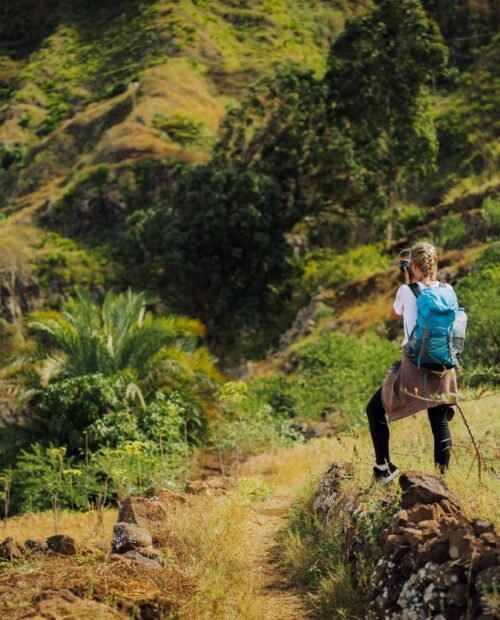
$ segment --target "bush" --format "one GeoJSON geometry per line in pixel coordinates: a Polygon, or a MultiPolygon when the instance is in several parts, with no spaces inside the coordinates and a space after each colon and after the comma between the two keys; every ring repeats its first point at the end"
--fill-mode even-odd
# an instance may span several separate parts
{"type": "Polygon", "coordinates": [[[386,270],[389,266],[389,257],[383,254],[381,245],[376,244],[357,247],[344,254],[337,254],[329,248],[324,248],[308,254],[304,261],[304,269],[303,282],[306,289],[313,290],[319,286],[332,287],[366,276],[378,270],[386,270]]]}
{"type": "Polygon", "coordinates": [[[467,227],[459,215],[455,214],[449,214],[441,219],[438,235],[438,244],[444,249],[460,248],[465,242],[467,238],[467,227]]]}
{"type": "Polygon", "coordinates": [[[51,509],[55,511],[64,508],[75,508],[85,510],[90,508],[89,498],[97,489],[97,481],[94,476],[90,475],[87,468],[76,465],[74,459],[68,456],[65,447],[57,447],[52,444],[45,446],[37,443],[32,445],[28,450],[22,450],[12,474],[12,507],[14,512],[39,511],[51,509]]]}
{"type": "Polygon", "coordinates": [[[459,302],[466,310],[468,317],[467,331],[463,358],[466,371],[472,371],[479,376],[473,381],[499,382],[498,368],[500,363],[500,339],[499,335],[500,317],[500,306],[497,301],[500,297],[500,243],[498,242],[486,249],[475,265],[474,273],[460,280],[456,288],[459,302]]]}
{"type": "Polygon", "coordinates": [[[286,420],[261,398],[257,390],[252,393],[245,382],[227,382],[219,391],[217,395],[222,407],[224,418],[214,425],[211,435],[211,444],[213,448],[222,453],[229,452],[235,453],[237,457],[241,455],[258,453],[273,447],[285,447],[302,440],[302,436],[296,432],[286,420]]]}
{"type": "Polygon", "coordinates": [[[296,401],[294,408],[297,415],[309,418],[318,419],[324,411],[333,408],[341,410],[349,424],[354,426],[364,423],[366,405],[373,392],[380,386],[391,363],[402,354],[394,343],[371,334],[362,337],[345,335],[341,333],[326,332],[315,342],[306,343],[297,350],[298,367],[295,376],[292,393],[296,401]]]}
{"type": "Polygon", "coordinates": [[[500,196],[497,195],[486,198],[483,203],[482,210],[482,214],[485,221],[488,227],[488,231],[493,234],[500,232],[500,196]]]}
{"type": "MultiPolygon", "coordinates": [[[[50,385],[42,392],[37,408],[37,414],[46,432],[46,436],[58,445],[67,445],[71,453],[82,453],[85,443],[84,434],[90,426],[89,440],[91,439],[90,449],[97,448],[100,437],[95,423],[99,420],[105,429],[109,432],[118,418],[122,424],[124,413],[109,420],[105,419],[108,413],[115,413],[125,407],[117,394],[115,381],[100,374],[91,374],[63,380],[50,385]]],[[[121,431],[123,437],[127,437],[127,429],[121,431]]]]}

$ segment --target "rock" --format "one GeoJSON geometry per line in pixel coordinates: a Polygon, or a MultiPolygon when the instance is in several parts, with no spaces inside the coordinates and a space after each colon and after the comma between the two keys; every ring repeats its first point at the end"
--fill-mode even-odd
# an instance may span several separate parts
{"type": "Polygon", "coordinates": [[[193,495],[197,495],[209,491],[209,486],[207,482],[203,480],[194,480],[187,482],[185,488],[185,492],[193,495]]]}
{"type": "Polygon", "coordinates": [[[462,562],[469,562],[472,556],[478,556],[485,551],[486,547],[482,541],[466,530],[462,529],[452,532],[449,534],[449,554],[452,559],[460,560],[462,562]]]}
{"type": "Polygon", "coordinates": [[[463,612],[462,608],[458,607],[454,605],[447,605],[444,609],[444,619],[447,620],[461,620],[463,612]]]}
{"type": "Polygon", "coordinates": [[[500,563],[500,555],[499,551],[486,551],[479,556],[472,559],[471,565],[475,571],[479,572],[484,569],[489,567],[494,566],[500,563]]]}
{"type": "Polygon", "coordinates": [[[152,525],[156,525],[166,519],[168,512],[166,504],[159,499],[149,499],[142,497],[128,497],[122,504],[120,508],[117,520],[118,523],[127,523],[135,525],[141,528],[149,529],[152,525]]]}
{"type": "Polygon", "coordinates": [[[416,546],[423,541],[423,533],[419,529],[413,528],[408,527],[401,530],[401,535],[404,541],[412,546],[416,546]]]}
{"type": "Polygon", "coordinates": [[[188,481],[185,488],[186,493],[197,495],[199,494],[214,495],[223,494],[233,487],[231,479],[221,476],[212,476],[202,480],[188,481]]]}
{"type": "Polygon", "coordinates": [[[147,529],[139,527],[130,523],[119,522],[113,527],[112,546],[112,552],[120,553],[124,553],[138,548],[149,547],[153,546],[153,540],[151,534],[147,529]]]}
{"type": "Polygon", "coordinates": [[[453,515],[461,515],[461,508],[454,503],[445,499],[444,499],[439,502],[440,507],[442,508],[444,512],[453,515]]]}
{"type": "Polygon", "coordinates": [[[49,549],[55,553],[62,555],[73,555],[77,554],[78,549],[76,543],[74,539],[68,536],[64,535],[55,535],[50,537],[46,540],[49,549]]]}
{"type": "Polygon", "coordinates": [[[30,551],[35,552],[44,552],[48,550],[48,545],[46,541],[35,539],[27,539],[24,544],[25,548],[30,551]]]}
{"type": "Polygon", "coordinates": [[[400,548],[404,548],[408,549],[409,547],[406,540],[404,539],[402,535],[390,534],[387,538],[383,548],[383,555],[386,556],[392,557],[400,548]]]}
{"type": "Polygon", "coordinates": [[[460,509],[460,503],[457,497],[452,494],[448,489],[445,483],[440,476],[431,474],[425,474],[411,471],[400,475],[399,482],[403,492],[402,499],[402,507],[407,509],[412,507],[419,503],[424,504],[429,504],[446,500],[453,506],[460,509]]]}
{"type": "Polygon", "coordinates": [[[398,528],[407,526],[409,520],[409,516],[407,511],[403,509],[396,513],[392,519],[389,528],[390,531],[395,533],[398,528]]]}
{"type": "Polygon", "coordinates": [[[328,468],[321,480],[319,490],[314,501],[314,509],[317,514],[323,516],[328,520],[328,515],[340,493],[340,486],[343,480],[351,478],[353,473],[353,468],[351,464],[344,464],[340,462],[333,462],[328,468]]]}
{"type": "Polygon", "coordinates": [[[444,511],[438,503],[426,504],[417,503],[410,508],[407,512],[408,517],[408,521],[414,524],[419,524],[423,521],[438,521],[444,515],[444,511]]]}
{"type": "Polygon", "coordinates": [[[141,555],[150,559],[156,559],[160,558],[161,554],[159,550],[153,547],[143,547],[145,548],[140,548],[140,553],[141,555]]]}
{"type": "Polygon", "coordinates": [[[131,563],[154,569],[161,569],[162,565],[157,559],[146,557],[143,553],[136,550],[132,550],[123,554],[123,558],[131,563]]]}
{"type": "Polygon", "coordinates": [[[447,604],[454,605],[458,607],[462,607],[466,604],[467,596],[467,584],[457,583],[451,585],[447,591],[446,600],[447,604]]]}
{"type": "Polygon", "coordinates": [[[23,556],[22,547],[15,541],[11,537],[7,537],[0,545],[0,559],[7,560],[12,561],[10,560],[21,559],[23,556]]]}
{"type": "Polygon", "coordinates": [[[497,535],[493,532],[485,532],[480,534],[479,538],[488,545],[494,547],[498,547],[499,539],[497,535]]]}
{"type": "Polygon", "coordinates": [[[477,518],[472,521],[473,530],[477,537],[484,533],[495,533],[494,526],[490,521],[481,518],[477,518]]]}
{"type": "Polygon", "coordinates": [[[498,590],[500,587],[500,566],[497,565],[486,568],[480,571],[476,576],[475,582],[476,590],[481,594],[483,591],[490,592],[493,590],[498,590]]]}
{"type": "Polygon", "coordinates": [[[425,542],[417,547],[417,551],[424,563],[430,561],[440,564],[444,562],[449,558],[448,547],[448,543],[438,541],[435,539],[425,540],[425,542]]]}
{"type": "Polygon", "coordinates": [[[162,502],[167,505],[184,504],[187,502],[187,498],[185,494],[180,493],[176,493],[166,488],[162,488],[157,491],[156,496],[153,501],[157,498],[162,502]]]}

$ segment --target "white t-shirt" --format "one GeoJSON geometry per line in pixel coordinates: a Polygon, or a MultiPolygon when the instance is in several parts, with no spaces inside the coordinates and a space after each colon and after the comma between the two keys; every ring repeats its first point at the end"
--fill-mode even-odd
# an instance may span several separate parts
{"type": "MultiPolygon", "coordinates": [[[[409,337],[415,326],[417,315],[417,309],[416,298],[413,292],[407,284],[399,286],[393,306],[394,311],[399,315],[403,315],[404,331],[404,338],[402,344],[403,347],[408,342],[409,337]]],[[[418,286],[422,289],[426,286],[418,281],[418,286]]],[[[440,283],[436,281],[431,287],[438,287],[440,283]]],[[[451,288],[451,285],[446,283],[446,287],[451,288]]]]}

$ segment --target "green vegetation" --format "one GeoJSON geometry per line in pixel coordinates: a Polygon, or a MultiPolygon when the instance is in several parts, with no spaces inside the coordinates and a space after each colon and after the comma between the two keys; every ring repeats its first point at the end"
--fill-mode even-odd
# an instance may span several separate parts
{"type": "Polygon", "coordinates": [[[310,291],[320,286],[332,287],[365,277],[379,270],[387,271],[389,267],[389,258],[383,254],[381,244],[356,247],[342,255],[329,248],[322,248],[308,254],[304,257],[304,265],[303,278],[304,284],[310,291]]]}
{"type": "Polygon", "coordinates": [[[164,203],[150,209],[136,211],[127,221],[127,229],[122,247],[123,257],[133,271],[134,265],[140,265],[141,273],[145,269],[155,278],[158,289],[165,282],[164,294],[184,313],[190,308],[205,324],[213,344],[219,340],[231,338],[231,331],[258,324],[259,319],[267,314],[280,295],[289,272],[288,258],[291,251],[284,237],[289,217],[287,206],[283,200],[278,186],[266,176],[251,169],[240,171],[236,168],[213,169],[209,166],[179,166],[172,171],[170,179],[171,190],[164,203]],[[222,331],[222,327],[230,324],[232,329],[222,331]]]}
{"type": "Polygon", "coordinates": [[[450,249],[462,247],[468,235],[467,228],[459,214],[449,214],[442,218],[439,225],[438,240],[439,245],[444,249],[450,249]]]}
{"type": "Polygon", "coordinates": [[[274,447],[286,447],[297,441],[303,440],[302,436],[294,430],[287,418],[287,412],[278,407],[274,408],[270,401],[275,404],[272,397],[264,390],[256,389],[253,384],[248,390],[248,384],[244,382],[228,382],[221,387],[217,395],[220,402],[223,418],[213,425],[210,437],[211,446],[221,454],[227,453],[235,454],[238,460],[243,456],[254,453],[264,452],[274,447]]]}
{"type": "Polygon", "coordinates": [[[500,378],[498,370],[500,362],[500,344],[499,335],[500,310],[499,305],[496,301],[500,295],[500,243],[496,242],[489,247],[475,264],[473,272],[469,275],[461,279],[457,287],[457,293],[460,304],[464,307],[468,315],[467,334],[465,344],[464,357],[465,369],[471,376],[470,381],[475,385],[487,382],[498,385],[500,378]]]}
{"type": "Polygon", "coordinates": [[[392,497],[389,506],[379,499],[376,491],[357,498],[364,510],[352,518],[341,504],[332,507],[332,517],[327,521],[323,515],[318,515],[314,506],[317,488],[311,486],[293,509],[286,533],[281,542],[283,565],[293,582],[308,591],[308,601],[318,617],[362,619],[366,617],[370,590],[370,578],[380,554],[379,536],[383,528],[387,526],[398,506],[397,493],[392,497]],[[349,525],[350,536],[357,535],[359,542],[357,551],[349,549],[345,529],[349,525]]]}
{"type": "Polygon", "coordinates": [[[51,506],[89,508],[89,502],[106,502],[136,490],[142,492],[168,483],[173,485],[186,466],[190,445],[202,439],[206,426],[206,409],[214,387],[220,379],[207,351],[199,345],[203,330],[198,321],[179,316],[154,316],[146,310],[152,302],[146,295],[129,292],[121,294],[106,293],[102,306],[96,306],[88,295],[82,292],[64,304],[60,313],[46,310],[32,313],[27,320],[29,339],[21,349],[8,373],[23,385],[22,400],[25,417],[31,424],[9,434],[22,449],[20,457],[8,448],[1,453],[3,467],[11,468],[13,478],[11,505],[16,510],[45,509],[51,506]],[[46,481],[54,493],[45,494],[39,480],[46,481]]]}

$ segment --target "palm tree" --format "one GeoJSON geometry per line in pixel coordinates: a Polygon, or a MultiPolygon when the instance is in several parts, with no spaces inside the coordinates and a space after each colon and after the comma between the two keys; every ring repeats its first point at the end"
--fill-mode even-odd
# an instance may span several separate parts
{"type": "Polygon", "coordinates": [[[26,324],[32,339],[15,359],[10,373],[25,375],[25,385],[39,389],[59,380],[97,373],[107,376],[124,376],[127,380],[127,396],[134,396],[143,404],[147,394],[162,388],[189,383],[196,389],[218,382],[221,378],[205,348],[199,346],[199,340],[204,334],[204,327],[199,321],[182,316],[153,316],[146,308],[152,301],[144,292],[136,293],[130,290],[120,294],[107,293],[101,306],[96,305],[88,293],[78,289],[76,297],[65,303],[60,312],[50,310],[36,311],[29,315],[26,324]]]}

